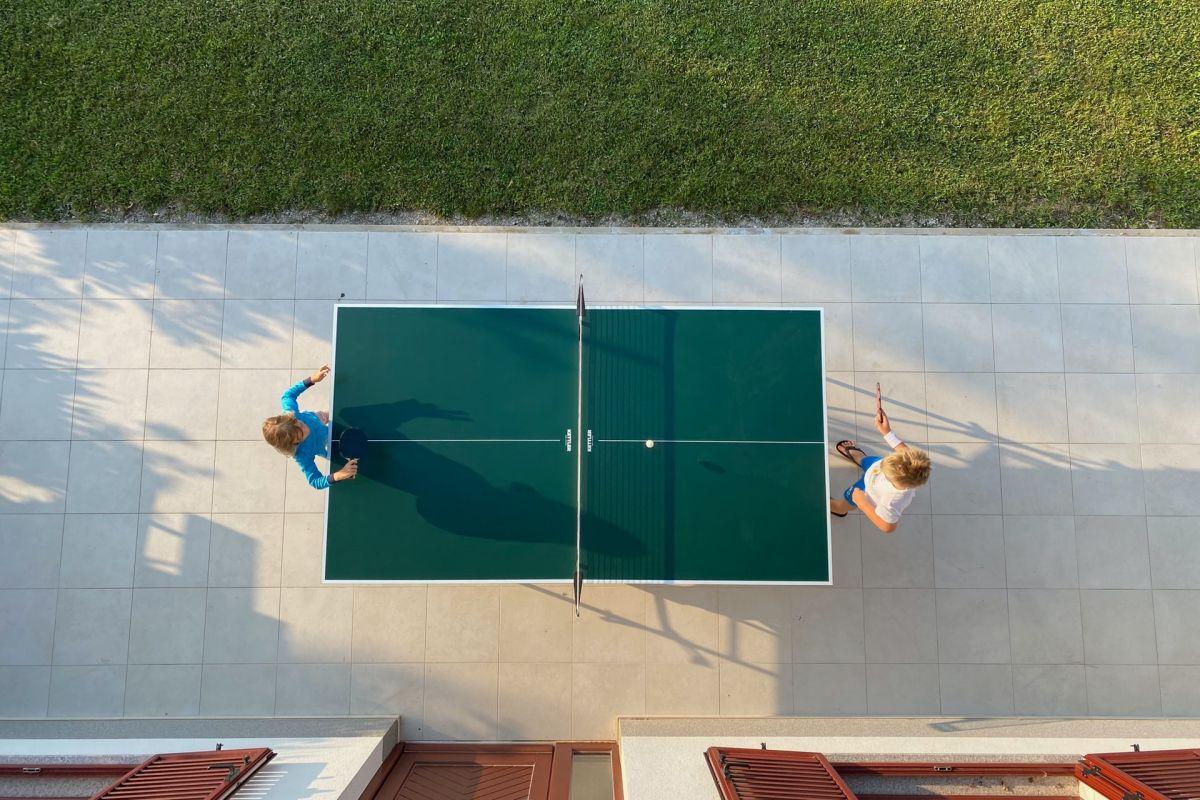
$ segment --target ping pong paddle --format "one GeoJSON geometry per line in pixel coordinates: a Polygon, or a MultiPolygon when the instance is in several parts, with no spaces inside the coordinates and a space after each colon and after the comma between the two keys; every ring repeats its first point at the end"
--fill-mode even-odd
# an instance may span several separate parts
{"type": "Polygon", "coordinates": [[[339,453],[344,459],[349,460],[361,458],[366,455],[368,447],[368,440],[366,435],[362,430],[355,428],[347,428],[340,436],[338,442],[339,453]]]}
{"type": "Polygon", "coordinates": [[[884,417],[884,413],[882,408],[881,393],[881,388],[880,383],[877,382],[876,386],[875,399],[876,421],[877,423],[881,423],[884,417]]]}

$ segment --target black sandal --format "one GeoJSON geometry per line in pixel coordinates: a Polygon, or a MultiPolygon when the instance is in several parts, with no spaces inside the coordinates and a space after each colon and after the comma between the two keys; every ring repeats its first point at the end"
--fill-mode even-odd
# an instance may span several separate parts
{"type": "Polygon", "coordinates": [[[857,466],[861,466],[861,458],[866,458],[866,453],[855,444],[853,440],[841,440],[836,444],[835,448],[839,455],[855,464],[857,466]],[[854,459],[849,453],[858,452],[861,457],[859,460],[854,459]]]}

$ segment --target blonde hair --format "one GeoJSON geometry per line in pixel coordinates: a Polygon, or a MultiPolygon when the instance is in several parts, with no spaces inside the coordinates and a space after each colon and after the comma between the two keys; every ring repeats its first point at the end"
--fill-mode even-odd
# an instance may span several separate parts
{"type": "Polygon", "coordinates": [[[262,425],[262,433],[265,440],[280,453],[286,455],[293,455],[297,447],[304,438],[305,434],[300,424],[291,413],[287,413],[267,418],[262,425]]]}
{"type": "Polygon", "coordinates": [[[895,486],[902,489],[915,488],[923,485],[928,481],[931,470],[931,462],[927,453],[911,446],[907,446],[889,454],[882,459],[881,470],[885,477],[895,486]]]}

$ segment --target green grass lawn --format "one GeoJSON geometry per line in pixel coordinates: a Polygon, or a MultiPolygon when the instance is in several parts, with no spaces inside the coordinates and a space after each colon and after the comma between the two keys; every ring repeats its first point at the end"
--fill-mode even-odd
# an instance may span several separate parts
{"type": "Polygon", "coordinates": [[[422,0],[127,0],[11,0],[0,7],[0,219],[110,216],[127,208],[244,217],[290,210],[330,213],[421,211],[441,215],[567,215],[587,220],[677,208],[722,219],[823,217],[1005,225],[1200,226],[1200,8],[1194,0],[422,0]]]}

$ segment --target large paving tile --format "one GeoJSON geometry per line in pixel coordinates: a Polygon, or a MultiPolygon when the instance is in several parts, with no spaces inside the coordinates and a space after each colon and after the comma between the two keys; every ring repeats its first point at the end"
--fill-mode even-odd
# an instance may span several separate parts
{"type": "Polygon", "coordinates": [[[108,718],[119,717],[123,714],[126,683],[126,665],[86,666],[56,666],[52,669],[48,709],[48,716],[62,718],[108,718]]]}
{"type": "Polygon", "coordinates": [[[5,230],[0,232],[0,300],[7,300],[11,295],[15,265],[15,231],[5,230]]]}
{"type": "Polygon", "coordinates": [[[305,476],[297,466],[289,465],[285,470],[284,490],[285,494],[284,509],[289,514],[323,514],[325,507],[325,495],[324,491],[315,490],[309,485],[305,476]]]}
{"type": "Polygon", "coordinates": [[[646,657],[646,628],[645,623],[646,607],[644,591],[632,586],[595,586],[588,589],[583,598],[583,612],[581,617],[572,619],[572,658],[577,662],[644,662],[646,657]]]}
{"type": "Polygon", "coordinates": [[[48,665],[52,660],[57,600],[57,589],[0,589],[0,665],[17,666],[48,665]]]}
{"type": "Polygon", "coordinates": [[[336,304],[326,300],[298,300],[295,305],[295,316],[292,337],[292,349],[291,364],[294,369],[309,370],[331,362],[334,321],[336,304]]]}
{"type": "Polygon", "coordinates": [[[355,663],[351,668],[350,713],[354,715],[397,716],[401,717],[401,734],[407,740],[419,738],[424,694],[424,678],[425,666],[421,663],[363,664],[355,663]]]}
{"type": "Polygon", "coordinates": [[[782,295],[784,303],[833,302],[849,302],[853,301],[850,258],[850,236],[842,234],[801,234],[781,236],[782,280],[782,295]]]}
{"type": "Polygon", "coordinates": [[[930,372],[982,372],[995,370],[991,306],[987,304],[926,304],[923,308],[925,371],[930,372]]]}
{"type": "Polygon", "coordinates": [[[1058,303],[1059,297],[1056,237],[1040,235],[996,235],[988,237],[991,301],[998,303],[1058,303]]]}
{"type": "Polygon", "coordinates": [[[155,287],[155,298],[186,299],[219,299],[224,297],[229,232],[225,230],[165,230],[159,233],[157,256],[157,277],[155,287]]]}
{"type": "Polygon", "coordinates": [[[1200,476],[1200,445],[1193,444],[1175,445],[1142,445],[1141,450],[1141,460],[1145,481],[1146,503],[1147,513],[1153,515],[1187,515],[1196,513],[1196,506],[1185,492],[1180,491],[1180,487],[1193,485],[1200,476]]]}
{"type": "Polygon", "coordinates": [[[81,314],[81,301],[77,299],[14,299],[9,302],[9,313],[5,363],[6,369],[74,369],[77,364],[78,345],[81,314]]]}
{"type": "Polygon", "coordinates": [[[1130,298],[1131,303],[1198,303],[1195,244],[1195,238],[1154,235],[1150,236],[1130,236],[1125,239],[1130,298]]]}
{"type": "Polygon", "coordinates": [[[144,369],[80,369],[76,375],[72,421],[72,437],[76,440],[113,440],[140,441],[144,435],[148,372],[144,369]]]}
{"type": "Polygon", "coordinates": [[[1056,443],[1068,441],[1068,435],[1065,378],[1062,374],[1044,373],[998,373],[996,377],[997,403],[997,428],[1000,439],[1026,443],[1056,443]]]}
{"type": "Polygon", "coordinates": [[[282,663],[277,666],[275,716],[341,716],[349,713],[351,688],[351,668],[349,664],[288,664],[282,663]]]}
{"type": "Polygon", "coordinates": [[[208,582],[210,586],[264,587],[280,585],[283,536],[283,515],[274,513],[245,513],[241,514],[213,514],[209,552],[208,582]]]}
{"type": "Polygon", "coordinates": [[[646,664],[646,714],[661,714],[707,716],[718,716],[720,706],[720,673],[715,661],[710,664],[650,663],[646,664]]]}
{"type": "Polygon", "coordinates": [[[90,229],[87,233],[87,252],[84,285],[84,294],[90,297],[152,298],[155,286],[155,259],[158,243],[158,232],[151,230],[90,229]]]}
{"type": "Polygon", "coordinates": [[[1068,372],[1133,372],[1134,366],[1132,327],[1130,309],[1124,305],[1065,305],[1061,307],[1062,327],[1065,367],[1068,372]]]}
{"type": "Polygon", "coordinates": [[[54,588],[58,586],[60,557],[63,549],[62,545],[64,521],[62,515],[42,514],[16,514],[12,515],[0,515],[0,553],[4,554],[0,562],[0,587],[7,589],[38,588],[54,588]]]}
{"type": "Polygon", "coordinates": [[[215,453],[215,443],[211,441],[147,441],[143,449],[140,490],[141,494],[140,509],[142,513],[160,512],[181,513],[210,513],[213,506],[213,473],[215,453]]]}
{"type": "Polygon", "coordinates": [[[643,298],[643,237],[639,235],[581,234],[576,236],[575,255],[575,267],[577,272],[583,276],[589,302],[641,302],[643,298]]]}
{"type": "Polygon", "coordinates": [[[133,586],[135,553],[138,535],[138,516],[134,514],[72,514],[65,517],[59,579],[62,588],[116,588],[133,586]]]}
{"type": "Polygon", "coordinates": [[[202,680],[200,702],[200,713],[205,716],[234,717],[263,717],[273,715],[275,707],[276,667],[274,663],[262,664],[205,664],[202,669],[202,680]]]}
{"type": "Polygon", "coordinates": [[[1014,713],[1014,691],[1011,665],[1005,664],[943,664],[939,668],[941,699],[941,713],[948,715],[966,715],[992,717],[1010,716],[1014,713]]]}
{"type": "Polygon", "coordinates": [[[429,587],[427,601],[426,662],[485,662],[498,660],[500,603],[499,587],[493,585],[467,586],[436,585],[429,587]]]}
{"type": "Polygon", "coordinates": [[[853,297],[856,302],[919,302],[921,298],[921,267],[918,237],[911,235],[859,235],[851,238],[850,246],[852,270],[853,297]]]}
{"type": "Polygon", "coordinates": [[[296,298],[335,299],[342,295],[349,300],[364,298],[366,290],[368,235],[364,232],[301,231],[298,236],[296,271],[296,298]]]}
{"type": "Polygon", "coordinates": [[[722,234],[713,236],[713,267],[714,281],[713,298],[715,302],[748,302],[777,303],[782,301],[781,244],[780,236],[775,234],[750,234],[744,235],[722,234]]]}
{"type": "Polygon", "coordinates": [[[324,513],[289,514],[285,515],[281,581],[283,586],[321,586],[323,578],[323,561],[324,513]]]}
{"type": "Polygon", "coordinates": [[[930,485],[932,507],[934,514],[1000,514],[1002,507],[998,445],[987,443],[934,444],[929,449],[933,464],[930,485]]]}
{"type": "Polygon", "coordinates": [[[506,662],[567,662],[571,660],[573,619],[571,595],[568,589],[555,585],[504,585],[500,589],[499,660],[506,662]]]}
{"type": "Polygon", "coordinates": [[[1181,409],[1191,408],[1200,394],[1200,374],[1154,374],[1137,376],[1137,400],[1142,444],[1200,444],[1200,414],[1181,413],[1181,409]]]}
{"type": "Polygon", "coordinates": [[[826,397],[827,431],[828,440],[835,443],[844,439],[857,439],[855,374],[851,372],[827,371],[825,387],[826,397]]]}
{"type": "Polygon", "coordinates": [[[791,590],[784,587],[719,587],[719,651],[722,659],[761,664],[789,662],[792,656],[791,590]]]}
{"type": "Polygon", "coordinates": [[[437,233],[383,232],[370,232],[368,238],[366,298],[376,300],[407,301],[432,301],[436,299],[437,279],[437,233]]]}
{"type": "Polygon", "coordinates": [[[564,740],[571,738],[572,668],[569,663],[501,663],[498,670],[497,737],[503,740],[564,740]]]}
{"type": "Polygon", "coordinates": [[[698,234],[652,234],[643,237],[644,299],[648,302],[710,303],[713,299],[713,236],[698,234]]]}
{"type": "Polygon", "coordinates": [[[224,440],[261,440],[263,420],[269,415],[281,413],[280,396],[294,381],[292,373],[287,370],[238,369],[221,371],[219,383],[219,397],[217,404],[216,438],[224,440]]]}
{"type": "Polygon", "coordinates": [[[801,716],[824,716],[865,715],[867,711],[866,664],[795,664],[793,670],[794,714],[801,716]]]}
{"type": "Polygon", "coordinates": [[[145,438],[152,440],[210,440],[216,438],[220,373],[214,369],[191,369],[175,370],[158,369],[149,371],[146,404],[145,438]]]}
{"type": "Polygon", "coordinates": [[[1075,513],[1082,515],[1141,515],[1145,513],[1145,499],[1139,449],[1136,445],[1112,444],[1075,444],[1071,446],[1073,492],[1075,513]]]}
{"type": "Polygon", "coordinates": [[[275,662],[279,635],[280,590],[275,588],[252,589],[248,588],[210,588],[207,595],[204,637],[204,663],[209,664],[271,664],[275,662]]]}
{"type": "Polygon", "coordinates": [[[861,528],[861,518],[859,514],[845,519],[836,519],[832,521],[832,585],[836,588],[862,587],[861,528]]]}
{"type": "Polygon", "coordinates": [[[181,665],[146,665],[132,664],[128,667],[124,711],[126,717],[194,717],[199,714],[202,674],[202,669],[199,664],[181,665]]]}
{"type": "Polygon", "coordinates": [[[0,406],[0,440],[67,440],[71,438],[72,416],[76,375],[74,370],[24,369],[10,369],[3,372],[3,402],[0,406]]]}
{"type": "Polygon", "coordinates": [[[998,516],[966,515],[941,515],[932,517],[935,583],[938,588],[971,589],[1004,588],[1006,584],[1004,541],[1002,518],[998,516]]]}
{"type": "Polygon", "coordinates": [[[860,370],[920,372],[924,370],[922,308],[919,303],[865,303],[855,302],[853,309],[854,368],[860,370]]]}
{"type": "Polygon", "coordinates": [[[1140,666],[1088,665],[1085,669],[1090,714],[1094,716],[1138,717],[1154,717],[1162,714],[1160,689],[1157,668],[1153,666],[1140,666]]]}
{"type": "Polygon", "coordinates": [[[51,672],[51,668],[47,666],[0,666],[0,718],[38,718],[46,716],[47,712],[51,672]]]}
{"type": "Polygon", "coordinates": [[[1156,664],[1158,660],[1155,632],[1155,617],[1151,590],[1114,590],[1083,590],[1080,594],[1084,634],[1085,660],[1086,664],[1156,664]]]}
{"type": "Polygon", "coordinates": [[[1073,505],[1069,448],[1065,445],[1040,444],[1036,445],[1002,445],[1000,454],[1004,511],[1009,514],[1064,514],[1072,511],[1073,505]]]}
{"type": "Polygon", "coordinates": [[[1152,517],[1145,518],[1142,532],[1148,534],[1149,559],[1153,586],[1157,589],[1200,589],[1200,538],[1196,535],[1200,527],[1200,520],[1195,517],[1152,517]]]}
{"type": "Polygon", "coordinates": [[[969,373],[925,373],[928,419],[928,436],[930,442],[964,442],[995,441],[997,437],[997,400],[995,376],[992,372],[969,373]]]}
{"type": "Polygon", "coordinates": [[[443,302],[486,302],[503,303],[506,297],[507,236],[503,234],[443,233],[438,238],[437,300],[443,302]]]}
{"type": "MultiPolygon", "coordinates": [[[[495,740],[497,735],[498,662],[482,663],[426,663],[425,668],[422,738],[436,740],[495,740]]],[[[613,688],[621,687],[618,682],[613,688]]]]}
{"type": "MultiPolygon", "coordinates": [[[[128,661],[132,664],[196,664],[202,661],[207,591],[203,588],[167,589],[148,588],[133,590],[128,661]]],[[[199,686],[199,676],[197,676],[197,695],[199,686]]]]}
{"type": "Polygon", "coordinates": [[[918,442],[928,441],[926,377],[923,373],[860,371],[853,374],[852,394],[857,435],[853,436],[868,453],[883,454],[891,450],[875,427],[875,387],[878,382],[881,389],[883,403],[893,429],[903,438],[918,442]]]}
{"type": "Polygon", "coordinates": [[[144,514],[139,517],[134,579],[134,585],[140,587],[203,587],[207,585],[208,577],[211,522],[208,514],[182,514],[161,513],[157,514],[144,514]]]}
{"type": "Polygon", "coordinates": [[[124,664],[128,654],[132,589],[61,589],[58,594],[58,604],[54,627],[54,647],[53,660],[55,665],[79,665],[124,664]]]}
{"type": "Polygon", "coordinates": [[[930,589],[865,589],[864,596],[866,627],[866,658],[869,663],[933,663],[937,661],[937,634],[934,591],[930,589]]]}
{"type": "Polygon", "coordinates": [[[13,232],[13,250],[11,255],[15,269],[11,277],[11,296],[18,298],[50,298],[79,297],[82,293],[87,233],[83,228],[65,229],[18,230],[13,232]]]}
{"type": "Polygon", "coordinates": [[[62,513],[65,509],[67,480],[71,445],[67,442],[0,442],[0,513],[62,513]],[[28,454],[36,448],[37,459],[30,459],[28,454]]]}
{"type": "Polygon", "coordinates": [[[857,588],[845,588],[803,587],[793,595],[792,618],[794,622],[792,662],[797,663],[859,663],[865,661],[865,628],[863,592],[857,588]]]}
{"type": "Polygon", "coordinates": [[[1200,666],[1159,666],[1160,689],[1162,704],[1162,713],[1169,717],[1195,717],[1200,715],[1200,666]]]}
{"type": "Polygon", "coordinates": [[[530,233],[526,234],[508,234],[506,298],[509,303],[570,302],[575,298],[578,277],[575,267],[575,237],[569,234],[530,233]]]}
{"type": "Polygon", "coordinates": [[[1012,670],[1015,698],[1015,713],[1024,716],[1076,717],[1086,716],[1088,712],[1087,694],[1084,667],[1080,665],[1013,665],[1012,670]]]}
{"type": "Polygon", "coordinates": [[[935,663],[922,664],[867,664],[866,669],[868,713],[874,715],[936,715],[941,713],[939,666],[935,663]]]}
{"type": "Polygon", "coordinates": [[[1154,614],[1159,664],[1200,665],[1200,590],[1154,590],[1154,614]]]}
{"type": "Polygon", "coordinates": [[[646,643],[647,663],[688,664],[712,666],[717,663],[719,630],[718,601],[718,588],[711,586],[654,586],[645,588],[647,639],[646,643]]]}
{"type": "Polygon", "coordinates": [[[1144,589],[1151,587],[1151,563],[1147,540],[1147,519],[1134,516],[1076,516],[1075,522],[1080,584],[1083,589],[1144,589]]]}
{"type": "Polygon", "coordinates": [[[719,684],[720,688],[720,716],[784,716],[794,714],[793,687],[793,666],[789,663],[758,663],[747,661],[723,660],[720,666],[719,684]]]}
{"type": "Polygon", "coordinates": [[[92,442],[76,441],[71,446],[70,465],[66,507],[67,512],[94,513],[128,513],[137,511],[139,502],[139,472],[143,462],[141,442],[92,442]]]}
{"type": "Polygon", "coordinates": [[[1060,298],[1063,303],[1129,303],[1128,278],[1125,263],[1125,238],[1118,236],[1058,236],[1058,265],[1060,298]]]}
{"type": "Polygon", "coordinates": [[[948,236],[918,236],[922,271],[921,281],[923,301],[927,303],[987,303],[991,300],[987,241],[986,237],[974,235],[948,236]]]}
{"type": "Polygon", "coordinates": [[[351,661],[352,613],[353,589],[348,587],[326,588],[283,588],[280,595],[280,627],[278,659],[280,663],[347,663],[351,661]]]}
{"type": "Polygon", "coordinates": [[[1072,516],[1043,516],[1022,515],[1005,517],[1004,522],[1007,580],[1009,588],[1048,589],[1078,588],[1078,572],[1074,520],[1072,516]]]}
{"type": "Polygon", "coordinates": [[[848,303],[826,303],[822,305],[823,313],[823,334],[825,353],[825,365],[827,370],[842,371],[849,371],[854,368],[853,305],[848,303]]]}
{"type": "Polygon", "coordinates": [[[296,297],[297,232],[293,231],[263,230],[230,230],[229,234],[225,283],[225,297],[242,299],[281,299],[296,297]]]}
{"type": "Polygon", "coordinates": [[[1009,589],[1009,619],[1013,664],[1083,664],[1082,618],[1078,591],[1057,589],[1009,589]]]}
{"type": "Polygon", "coordinates": [[[1146,373],[1159,373],[1200,372],[1200,308],[1195,305],[1136,305],[1131,307],[1132,319],[1134,360],[1137,372],[1146,373]]]}
{"type": "Polygon", "coordinates": [[[214,479],[212,508],[215,513],[280,512],[284,511],[284,483],[285,469],[296,469],[288,460],[260,441],[216,442],[216,467],[214,479]]]}
{"type": "Polygon", "coordinates": [[[910,513],[905,515],[899,528],[890,534],[866,536],[862,542],[863,574],[863,585],[868,588],[926,588],[934,586],[934,572],[931,516],[910,513]]]}
{"type": "Polygon", "coordinates": [[[422,662],[425,658],[427,588],[423,586],[358,586],[353,588],[352,614],[352,654],[355,663],[381,663],[422,662]]]}
{"type": "Polygon", "coordinates": [[[152,323],[152,301],[141,299],[89,299],[83,300],[78,351],[78,365],[82,368],[146,368],[149,363],[152,323]]]}
{"type": "Polygon", "coordinates": [[[153,331],[150,347],[150,367],[157,369],[215,369],[221,365],[221,331],[225,303],[219,300],[161,300],[154,303],[153,316],[153,331]]]}
{"type": "Polygon", "coordinates": [[[1023,304],[997,304],[992,307],[992,326],[995,345],[995,369],[1000,372],[1062,372],[1064,362],[1062,325],[1058,305],[1027,303],[1023,304]]]}
{"type": "Polygon", "coordinates": [[[938,589],[936,593],[938,641],[938,654],[941,664],[1008,664],[1011,659],[1009,638],[1007,592],[1003,589],[938,589]]]}
{"type": "Polygon", "coordinates": [[[286,369],[290,366],[293,334],[294,302],[290,300],[230,300],[226,301],[221,336],[221,366],[226,369],[286,369]]]}

